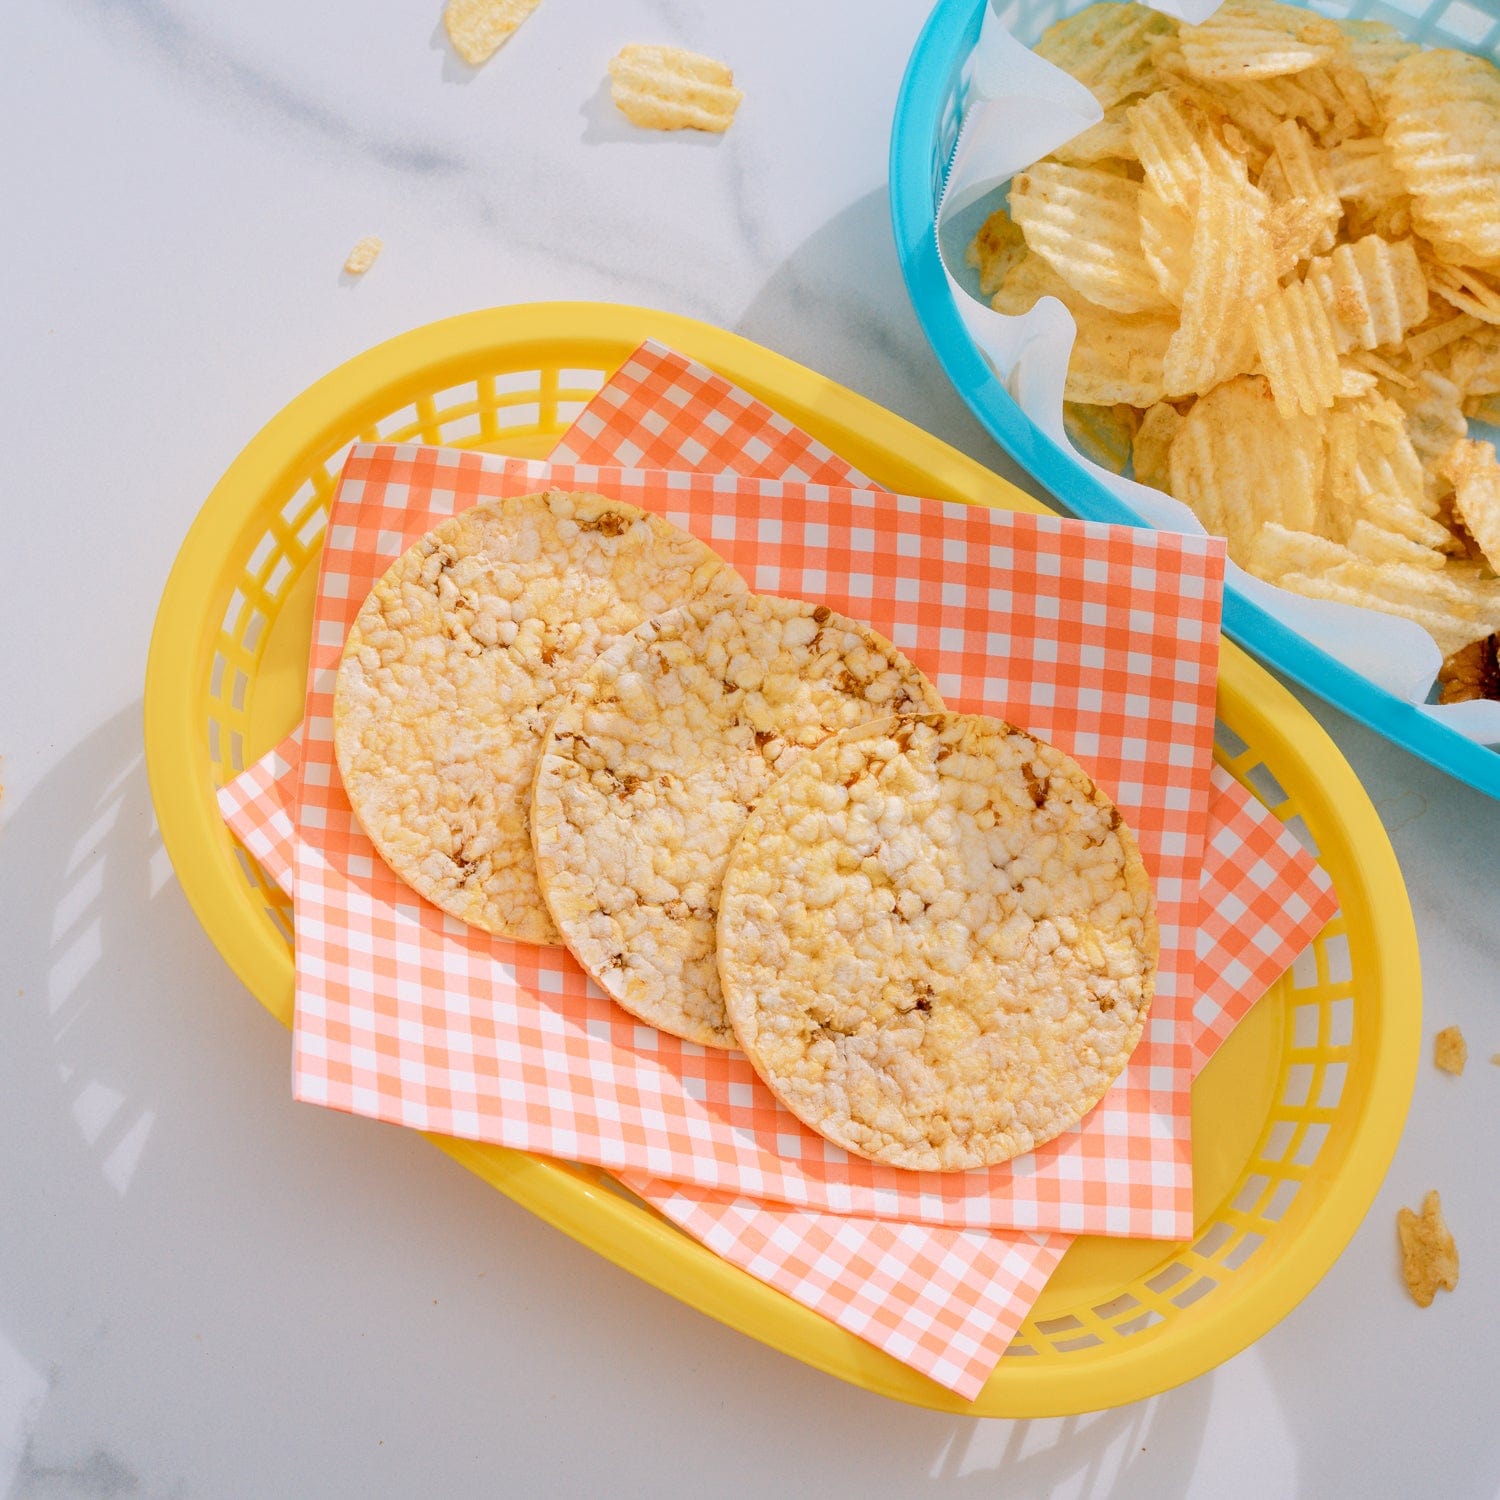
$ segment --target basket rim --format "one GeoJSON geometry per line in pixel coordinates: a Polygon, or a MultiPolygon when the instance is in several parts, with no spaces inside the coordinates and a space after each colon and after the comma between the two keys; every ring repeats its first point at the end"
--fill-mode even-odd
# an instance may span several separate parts
{"type": "MultiPolygon", "coordinates": [[[[936,0],[910,55],[895,105],[889,155],[889,204],[902,274],[913,310],[946,377],[979,421],[1004,450],[1059,498],[1067,512],[1089,520],[1137,527],[1147,524],[1024,414],[969,339],[944,276],[933,224],[937,207],[932,194],[932,146],[955,69],[972,48],[988,0],[936,0]]],[[[1224,632],[1257,658],[1410,753],[1489,796],[1500,799],[1500,751],[1480,744],[1374,683],[1289,628],[1233,585],[1225,582],[1224,632]]]]}
{"type": "MultiPolygon", "coordinates": [[[[1368,1210],[1394,1152],[1414,1084],[1420,1029],[1420,974],[1413,918],[1393,851],[1370,801],[1336,746],[1294,696],[1230,641],[1221,643],[1220,712],[1248,744],[1268,739],[1307,767],[1318,815],[1347,842],[1353,890],[1339,889],[1344,909],[1367,911],[1373,974],[1381,1001],[1370,1083],[1352,1126],[1348,1156],[1298,1230],[1299,1249],[1265,1266],[1236,1297],[1203,1299],[1167,1339],[1129,1340],[1075,1366],[1002,1361],[976,1400],[964,1400],[727,1262],[642,1207],[626,1202],[571,1165],[505,1148],[430,1136],[440,1148],[527,1208],[642,1279],[738,1330],[848,1382],[897,1400],[961,1414],[1023,1417],[1076,1413],[1144,1398],[1210,1369],[1273,1327],[1326,1273],[1368,1210]]],[[[935,494],[1032,510],[1046,509],[956,450],[864,398],[744,338],[677,315],[615,304],[559,302],[487,309],[424,325],[357,355],[295,397],[254,436],[210,493],[182,544],[164,588],[149,650],[144,703],[146,768],[163,841],[194,912],[234,972],[271,1013],[290,1026],[292,974],[287,950],[268,922],[244,920],[248,894],[217,809],[206,740],[195,702],[218,631],[214,609],[265,527],[256,521],[263,494],[278,493],[347,435],[410,400],[414,385],[436,391],[468,378],[488,350],[565,365],[565,350],[613,345],[621,359],[650,336],[714,367],[836,446],[842,430],[920,465],[935,494]]]]}

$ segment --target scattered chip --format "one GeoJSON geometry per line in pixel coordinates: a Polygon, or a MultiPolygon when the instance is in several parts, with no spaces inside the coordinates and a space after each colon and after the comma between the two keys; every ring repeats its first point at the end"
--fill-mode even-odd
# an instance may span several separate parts
{"type": "Polygon", "coordinates": [[[444,26],[454,50],[471,66],[479,67],[511,36],[536,8],[540,0],[448,0],[443,17],[444,26]]]}
{"type": "Polygon", "coordinates": [[[1459,1275],[1459,1259],[1454,1240],[1443,1218],[1439,1193],[1434,1190],[1426,1194],[1420,1216],[1403,1206],[1398,1212],[1398,1232],[1402,1257],[1402,1272],[1408,1290],[1418,1305],[1425,1308],[1430,1305],[1438,1288],[1455,1291],[1459,1275]]]}
{"type": "Polygon", "coordinates": [[[1450,1026],[1438,1032],[1434,1040],[1434,1063],[1440,1069],[1453,1075],[1461,1075],[1466,1065],[1468,1054],[1466,1042],[1459,1026],[1450,1026]]]}
{"type": "Polygon", "coordinates": [[[724,64],[679,48],[632,44],[623,48],[609,63],[612,101],[632,123],[649,129],[672,130],[687,128],[720,134],[728,129],[744,95],[733,83],[733,71],[724,64]]]}
{"type": "Polygon", "coordinates": [[[1396,166],[1413,198],[1413,224],[1445,260],[1458,265],[1500,269],[1500,71],[1490,61],[1462,52],[1440,49],[1417,52],[1402,60],[1392,72],[1384,95],[1388,113],[1387,138],[1396,166]]]}
{"type": "Polygon", "coordinates": [[[383,241],[377,236],[369,235],[361,238],[350,251],[344,263],[343,269],[347,274],[362,275],[371,268],[383,249],[383,241]]]}
{"type": "Polygon", "coordinates": [[[1464,438],[1457,441],[1437,464],[1437,471],[1452,484],[1454,509],[1491,568],[1500,573],[1500,469],[1495,448],[1491,443],[1464,438]]]}

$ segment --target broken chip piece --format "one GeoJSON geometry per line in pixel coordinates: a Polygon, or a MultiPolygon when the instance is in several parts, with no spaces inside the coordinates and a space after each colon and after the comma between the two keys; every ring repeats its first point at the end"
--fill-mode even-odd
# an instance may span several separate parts
{"type": "Polygon", "coordinates": [[[632,44],[625,47],[608,64],[613,102],[634,125],[661,130],[693,129],[715,133],[726,132],[744,95],[733,84],[733,71],[723,63],[675,47],[632,44]]]}
{"type": "Polygon", "coordinates": [[[1458,1282],[1459,1262],[1455,1242],[1443,1218],[1439,1193],[1434,1189],[1426,1194],[1420,1216],[1404,1207],[1398,1211],[1397,1222],[1402,1258],[1402,1272],[1409,1292],[1420,1307],[1429,1307],[1438,1288],[1455,1290],[1458,1282]]]}
{"type": "Polygon", "coordinates": [[[470,66],[479,67],[511,36],[536,8],[540,0],[448,0],[443,17],[444,28],[454,49],[470,66]]]}
{"type": "Polygon", "coordinates": [[[351,275],[363,275],[371,268],[383,249],[383,242],[378,236],[368,235],[361,238],[350,251],[344,263],[343,270],[351,275]]]}
{"type": "Polygon", "coordinates": [[[1467,1062],[1467,1046],[1459,1026],[1451,1026],[1437,1033],[1434,1044],[1434,1063],[1440,1070],[1456,1075],[1461,1075],[1467,1062]]]}

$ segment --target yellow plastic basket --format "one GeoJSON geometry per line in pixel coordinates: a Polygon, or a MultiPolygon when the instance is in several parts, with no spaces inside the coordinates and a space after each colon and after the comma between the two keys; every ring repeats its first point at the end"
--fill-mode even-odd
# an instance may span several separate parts
{"type": "MultiPolygon", "coordinates": [[[[720,1259],[595,1171],[510,1150],[433,1136],[434,1143],[518,1202],[634,1274],[763,1342],[864,1388],[916,1404],[971,1414],[1021,1417],[1079,1412],[1147,1397],[1215,1366],[1265,1332],[1314,1286],[1356,1230],[1392,1157],[1413,1087],[1420,1033],[1420,978],[1413,920],[1393,853],[1367,797],[1337,749],[1291,694],[1228,642],[1220,666],[1218,758],[1317,851],[1339,894],[1342,913],[1228,1040],[1195,1087],[1193,1117],[1197,1234],[1187,1246],[1089,1237],[1075,1243],[979,1398],[969,1404],[720,1259]]],[[[226,829],[216,812],[215,789],[283,737],[301,716],[318,552],[329,499],[347,446],[358,439],[414,440],[542,457],[601,383],[642,339],[652,336],[711,366],[788,416],[881,483],[906,492],[1033,512],[1044,508],[970,459],[853,393],[742,338],[669,314],[611,305],[546,304],[487,310],[416,329],[348,362],[295,399],[254,438],[212,492],[184,542],[165,589],[151,645],[145,699],[146,755],[161,832],[189,901],[230,965],[273,1016],[291,1025],[293,986],[291,906],[226,829]]]]}

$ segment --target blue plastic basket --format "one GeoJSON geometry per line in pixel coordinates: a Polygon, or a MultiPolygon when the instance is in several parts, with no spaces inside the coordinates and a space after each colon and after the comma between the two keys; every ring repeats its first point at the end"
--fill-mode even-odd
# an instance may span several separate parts
{"type": "MultiPolygon", "coordinates": [[[[987,0],[938,0],[914,48],[898,97],[893,124],[889,176],[891,209],[898,254],[914,309],[948,378],[986,428],[1013,458],[1043,483],[1062,506],[1081,518],[1118,524],[1146,524],[1062,447],[1052,441],[1019,409],[968,338],[946,281],[933,226],[966,97],[965,63],[976,44],[987,0]]],[[[1225,593],[1224,629],[1259,659],[1416,755],[1493,797],[1500,798],[1500,753],[1477,744],[1364,678],[1309,642],[1230,586],[1225,593]]],[[[1500,16],[1493,0],[1438,0],[1406,10],[1382,3],[1314,7],[1325,14],[1385,20],[1418,41],[1463,48],[1494,57],[1500,49],[1500,16]]],[[[1009,0],[999,14],[1019,40],[1031,44],[1052,21],[1083,8],[1087,0],[1009,0]]]]}

